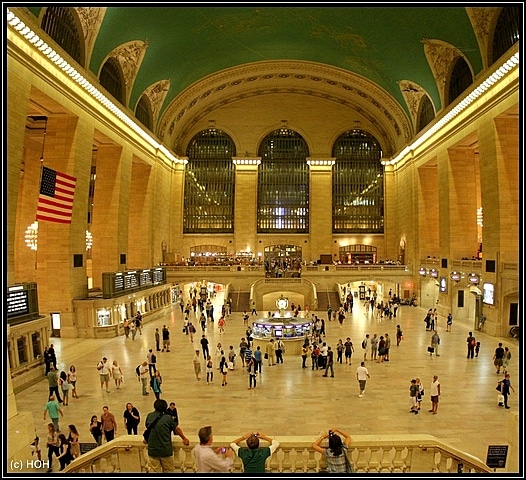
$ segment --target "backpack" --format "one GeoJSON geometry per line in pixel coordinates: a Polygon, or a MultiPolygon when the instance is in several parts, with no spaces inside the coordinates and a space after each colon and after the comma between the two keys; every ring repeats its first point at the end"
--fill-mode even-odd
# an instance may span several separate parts
{"type": "Polygon", "coordinates": [[[151,356],[151,363],[156,363],[156,356],[157,355],[153,354],[151,356]]]}
{"type": "Polygon", "coordinates": [[[136,372],[136,374],[139,378],[140,376],[140,366],[142,365],[138,365],[135,370],[136,372]]]}
{"type": "Polygon", "coordinates": [[[363,349],[366,349],[367,345],[367,341],[365,339],[363,340],[361,345],[363,349]]]}
{"type": "Polygon", "coordinates": [[[471,346],[476,346],[476,339],[473,337],[472,336],[471,342],[471,346]]]}

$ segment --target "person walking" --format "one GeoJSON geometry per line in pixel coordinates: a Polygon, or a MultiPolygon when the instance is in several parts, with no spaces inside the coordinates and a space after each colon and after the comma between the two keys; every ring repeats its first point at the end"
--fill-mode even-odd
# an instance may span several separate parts
{"type": "Polygon", "coordinates": [[[348,459],[347,454],[351,441],[350,435],[342,430],[337,428],[333,428],[326,433],[321,433],[317,440],[312,444],[312,448],[316,451],[325,455],[327,466],[327,471],[331,473],[352,473],[352,468],[348,459]],[[326,439],[328,439],[328,447],[324,448],[319,444],[326,439]],[[340,435],[344,437],[343,443],[340,435]]]}
{"type": "MultiPolygon", "coordinates": [[[[431,338],[431,342],[430,344],[433,349],[436,356],[440,356],[438,353],[438,348],[440,344],[440,338],[437,331],[435,329],[431,338]]],[[[430,356],[432,356],[432,353],[434,352],[430,352],[430,356]]]]}
{"type": "Polygon", "coordinates": [[[149,374],[152,379],[156,371],[156,361],[157,359],[155,354],[154,354],[152,349],[149,349],[148,353],[147,354],[147,361],[149,370],[149,374]]]}
{"type": "Polygon", "coordinates": [[[274,340],[275,339],[271,338],[265,347],[265,353],[267,354],[268,358],[268,366],[271,366],[276,365],[275,354],[275,349],[274,340]]]}
{"type": "Polygon", "coordinates": [[[96,415],[92,415],[90,422],[89,430],[98,446],[102,445],[102,438],[103,434],[102,429],[102,424],[98,419],[96,415]]]}
{"type": "Polygon", "coordinates": [[[53,455],[58,458],[60,454],[59,445],[58,432],[55,427],[53,423],[48,423],[48,427],[47,442],[46,444],[48,448],[48,468],[47,473],[51,473],[53,464],[53,455]]]}
{"type": "Polygon", "coordinates": [[[137,332],[136,320],[134,319],[132,319],[129,324],[129,328],[132,340],[135,340],[137,332]]]}
{"type": "Polygon", "coordinates": [[[369,377],[370,379],[370,375],[367,368],[365,367],[365,363],[363,360],[358,368],[357,366],[356,375],[357,379],[359,383],[360,393],[359,392],[359,397],[363,397],[365,393],[366,382],[369,377]]]}
{"type": "Polygon", "coordinates": [[[306,363],[307,358],[309,349],[307,343],[304,343],[302,346],[301,352],[302,362],[302,368],[307,368],[306,363]]]}
{"type": "Polygon", "coordinates": [[[117,432],[117,423],[114,414],[110,412],[108,406],[103,406],[103,413],[101,416],[102,429],[106,442],[113,440],[117,432]]]}
{"type": "Polygon", "coordinates": [[[203,358],[207,359],[209,355],[210,357],[209,348],[209,342],[204,333],[200,341],[203,354],[203,358]]]}
{"type": "Polygon", "coordinates": [[[262,372],[262,368],[263,354],[261,350],[261,347],[258,345],[255,350],[253,356],[255,363],[256,371],[258,371],[260,375],[262,372]]]}
{"type": "Polygon", "coordinates": [[[504,350],[503,364],[502,365],[504,373],[508,372],[507,371],[507,369],[511,360],[511,352],[508,347],[505,347],[504,350]]]}
{"type": "Polygon", "coordinates": [[[65,371],[61,371],[60,373],[58,382],[62,392],[63,404],[65,406],[69,405],[69,392],[71,388],[71,386],[68,381],[68,376],[66,372],[65,371]]]}
{"type": "Polygon", "coordinates": [[[110,371],[110,367],[107,361],[107,357],[103,357],[103,358],[97,365],[97,369],[99,373],[101,388],[102,389],[106,388],[106,393],[110,393],[109,387],[110,371]]]}
{"type": "Polygon", "coordinates": [[[267,458],[273,454],[279,446],[279,442],[258,431],[256,432],[249,432],[230,443],[230,447],[243,462],[243,473],[265,473],[265,465],[267,458]],[[260,439],[270,443],[270,446],[266,447],[259,447],[260,443],[260,439]],[[247,448],[238,446],[241,441],[246,441],[247,448]]]}
{"type": "Polygon", "coordinates": [[[123,327],[125,336],[125,338],[129,338],[130,330],[130,323],[128,319],[125,319],[123,323],[123,327]]]}
{"type": "Polygon", "coordinates": [[[72,389],[72,397],[75,398],[79,398],[78,395],[76,386],[77,382],[77,373],[75,365],[71,365],[68,374],[68,381],[71,385],[72,389]]]}
{"type": "Polygon", "coordinates": [[[139,412],[135,406],[131,402],[127,402],[123,415],[124,421],[124,426],[126,430],[128,435],[132,434],[137,435],[137,428],[140,422],[140,416],[139,412]]]}
{"type": "Polygon", "coordinates": [[[515,394],[515,390],[511,384],[510,374],[506,372],[504,379],[499,382],[500,388],[500,390],[504,398],[504,405],[506,409],[509,409],[508,402],[508,397],[510,394],[510,388],[515,394]]]}
{"type": "Polygon", "coordinates": [[[51,364],[50,369],[47,375],[48,384],[49,388],[48,399],[52,395],[56,395],[56,399],[57,399],[59,403],[62,403],[63,401],[60,395],[59,390],[58,384],[59,374],[54,365],[55,364],[51,364]]]}
{"type": "Polygon", "coordinates": [[[503,365],[503,361],[505,352],[504,348],[501,346],[504,345],[500,342],[499,341],[498,346],[495,350],[493,357],[493,362],[496,369],[496,373],[500,375],[500,370],[503,365]]]}
{"type": "Polygon", "coordinates": [[[441,394],[440,382],[438,380],[438,376],[434,374],[433,379],[433,380],[431,384],[430,393],[432,405],[432,408],[428,411],[434,414],[437,414],[438,405],[439,401],[439,397],[441,394]]]}
{"type": "Polygon", "coordinates": [[[149,393],[147,389],[148,388],[149,372],[148,365],[147,361],[143,361],[141,365],[139,367],[139,377],[141,382],[142,390],[142,395],[148,395],[149,393]]]}
{"type": "Polygon", "coordinates": [[[476,344],[476,340],[472,333],[473,332],[469,332],[467,339],[466,339],[468,351],[467,352],[467,358],[473,358],[476,344]]]}
{"type": "Polygon", "coordinates": [[[140,311],[137,311],[135,318],[135,323],[137,331],[139,331],[140,335],[142,335],[142,315],[140,311]]]}
{"type": "Polygon", "coordinates": [[[334,378],[334,371],[333,367],[334,363],[334,353],[332,350],[331,346],[327,346],[327,354],[325,362],[326,362],[325,367],[325,372],[322,376],[327,377],[328,375],[328,371],[330,368],[331,372],[331,377],[334,378]]]}
{"type": "Polygon", "coordinates": [[[367,352],[369,341],[370,334],[366,334],[365,338],[362,340],[362,344],[361,345],[364,352],[363,358],[364,362],[367,360],[367,352]]]}
{"type": "Polygon", "coordinates": [[[160,396],[162,392],[161,386],[162,384],[162,378],[159,370],[156,370],[153,377],[151,379],[151,387],[153,391],[156,398],[156,399],[160,399],[160,396]]]}
{"type": "Polygon", "coordinates": [[[162,332],[162,336],[163,346],[161,352],[165,351],[170,352],[170,333],[168,327],[165,325],[163,325],[162,332]]]}
{"type": "Polygon", "coordinates": [[[46,417],[48,414],[54,426],[55,431],[58,433],[60,432],[59,421],[59,416],[63,417],[63,413],[58,402],[57,402],[56,398],[54,394],[49,396],[49,399],[45,406],[43,417],[43,420],[46,421],[46,417]]]}
{"type": "Polygon", "coordinates": [[[72,459],[78,458],[80,455],[80,451],[79,434],[77,428],[73,423],[68,426],[69,432],[67,439],[69,447],[70,452],[72,459]]]}
{"type": "Polygon", "coordinates": [[[451,312],[449,312],[447,317],[446,326],[446,332],[451,332],[453,318],[451,312]]]}
{"type": "Polygon", "coordinates": [[[345,362],[347,364],[352,365],[351,361],[352,359],[352,355],[354,351],[354,347],[350,337],[347,337],[345,343],[344,342],[345,362]]]}
{"type": "Polygon", "coordinates": [[[212,383],[213,381],[213,362],[211,357],[209,356],[207,360],[205,365],[206,379],[207,384],[212,383]]]}
{"type": "Polygon", "coordinates": [[[155,410],[148,414],[145,423],[146,429],[148,433],[143,442],[147,444],[148,460],[148,472],[152,473],[167,472],[175,472],[172,438],[172,433],[179,436],[182,440],[184,445],[189,445],[189,440],[184,434],[179,426],[177,417],[168,412],[168,403],[163,399],[156,399],[153,406],[155,410]]]}
{"type": "Polygon", "coordinates": [[[419,388],[417,384],[416,379],[412,379],[410,383],[409,391],[410,395],[409,400],[410,398],[410,413],[413,413],[418,414],[418,412],[417,397],[419,388]]]}
{"type": "Polygon", "coordinates": [[[192,322],[189,322],[188,326],[188,330],[191,342],[193,343],[194,339],[194,336],[196,332],[196,329],[192,322]]]}
{"type": "MultiPolygon", "coordinates": [[[[192,360],[194,372],[196,379],[197,380],[201,380],[200,374],[201,372],[201,364],[200,351],[196,349],[192,360]]],[[[209,354],[206,358],[210,358],[209,354]]]]}
{"type": "Polygon", "coordinates": [[[114,360],[112,365],[111,368],[111,376],[113,377],[116,387],[116,389],[120,389],[122,381],[123,373],[119,364],[117,360],[114,360]]]}
{"type": "Polygon", "coordinates": [[[205,426],[200,429],[198,433],[199,439],[199,444],[196,445],[193,450],[197,465],[197,473],[226,473],[230,471],[233,465],[233,450],[225,447],[212,448],[213,439],[212,428],[211,426],[205,426]]]}
{"type": "Polygon", "coordinates": [[[341,339],[339,339],[336,347],[337,355],[337,363],[343,364],[343,355],[344,347],[343,340],[341,339]]]}
{"type": "Polygon", "coordinates": [[[219,367],[220,373],[222,376],[222,386],[226,386],[227,384],[228,364],[223,350],[221,353],[221,358],[219,363],[219,367]]]}
{"type": "Polygon", "coordinates": [[[160,346],[160,335],[159,328],[156,328],[155,331],[154,335],[156,347],[156,351],[161,351],[160,346]]]}
{"type": "Polygon", "coordinates": [[[275,344],[276,364],[280,364],[279,363],[283,364],[283,353],[285,349],[284,346],[283,341],[279,338],[275,344]]]}
{"type": "Polygon", "coordinates": [[[399,346],[402,340],[403,334],[402,330],[400,325],[398,324],[396,327],[396,345],[399,346]]]}
{"type": "Polygon", "coordinates": [[[249,361],[248,360],[248,365],[247,369],[249,377],[249,385],[248,389],[256,388],[257,382],[257,366],[254,357],[251,357],[249,361]]]}

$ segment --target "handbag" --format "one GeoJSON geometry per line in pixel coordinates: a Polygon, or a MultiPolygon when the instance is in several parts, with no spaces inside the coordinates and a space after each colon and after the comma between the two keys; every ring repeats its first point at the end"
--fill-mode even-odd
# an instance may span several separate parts
{"type": "Polygon", "coordinates": [[[499,382],[496,387],[496,390],[501,393],[502,393],[502,386],[501,382],[499,382]]]}
{"type": "Polygon", "coordinates": [[[162,414],[157,417],[152,423],[149,427],[147,427],[143,434],[144,442],[147,443],[151,432],[156,425],[157,423],[164,414],[163,412],[162,414]]]}
{"type": "Polygon", "coordinates": [[[268,353],[265,352],[264,355],[264,359],[268,359],[269,358],[268,353]]]}
{"type": "Polygon", "coordinates": [[[429,347],[428,345],[427,350],[429,353],[434,353],[434,347],[430,346],[429,347]]]}

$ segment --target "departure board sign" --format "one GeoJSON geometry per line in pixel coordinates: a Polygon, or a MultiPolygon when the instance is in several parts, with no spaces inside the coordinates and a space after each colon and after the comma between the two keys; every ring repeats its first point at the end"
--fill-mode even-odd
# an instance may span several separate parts
{"type": "Polygon", "coordinates": [[[10,287],[7,294],[7,314],[8,318],[23,315],[29,314],[29,304],[28,291],[23,288],[23,286],[17,286],[15,287],[10,287]]]}
{"type": "Polygon", "coordinates": [[[38,306],[38,295],[36,282],[29,282],[8,286],[6,294],[6,305],[8,324],[13,325],[26,322],[40,317],[38,306]]]}
{"type": "Polygon", "coordinates": [[[146,286],[151,285],[153,284],[152,277],[152,273],[149,269],[147,270],[142,270],[139,277],[141,286],[146,286]]]}
{"type": "Polygon", "coordinates": [[[131,270],[123,272],[107,272],[102,274],[103,286],[103,298],[110,298],[128,293],[137,291],[157,285],[166,284],[166,271],[164,267],[153,268],[141,270],[131,270]]]}

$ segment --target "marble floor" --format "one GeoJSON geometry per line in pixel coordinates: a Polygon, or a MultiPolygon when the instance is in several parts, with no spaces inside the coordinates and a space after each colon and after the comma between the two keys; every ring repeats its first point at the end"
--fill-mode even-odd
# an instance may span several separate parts
{"type": "MultiPolygon", "coordinates": [[[[138,409],[143,419],[153,408],[154,395],[143,396],[134,368],[145,359],[149,348],[155,348],[154,331],[166,324],[171,332],[171,351],[157,354],[157,365],[163,377],[163,399],[176,402],[182,430],[196,444],[198,428],[212,424],[215,434],[235,438],[247,431],[258,430],[270,436],[289,435],[312,436],[313,441],[321,430],[337,426],[352,434],[408,434],[417,432],[431,434],[485,461],[488,445],[507,444],[507,418],[520,410],[519,344],[515,339],[493,337],[481,332],[474,332],[481,345],[479,358],[466,359],[466,338],[473,325],[454,319],[451,333],[445,331],[445,318],[439,317],[440,356],[431,356],[426,352],[432,334],[424,329],[425,308],[404,306],[399,309],[397,319],[380,319],[367,312],[357,301],[353,313],[348,315],[342,328],[334,321],[326,323],[326,342],[335,349],[338,339],[350,336],[355,347],[351,366],[335,364],[335,378],[321,376],[323,372],[314,370],[301,368],[301,357],[284,354],[284,364],[268,367],[265,362],[256,389],[248,390],[248,374],[239,366],[228,374],[228,385],[222,387],[220,375],[216,373],[211,384],[195,379],[192,362],[195,347],[182,331],[183,316],[178,304],[146,317],[142,333],[133,340],[122,337],[107,339],[51,339],[56,349],[59,368],[66,370],[74,363],[78,372],[78,399],[70,399],[60,423],[62,430],[72,423],[79,429],[81,442],[93,442],[88,427],[91,415],[100,415],[104,404],[116,415],[119,425],[117,436],[125,433],[122,416],[126,403],[131,401],[138,409]],[[366,362],[370,374],[364,398],[360,398],[355,371],[363,355],[360,344],[366,333],[382,335],[387,332],[393,338],[389,363],[366,362]],[[516,393],[510,396],[510,410],[498,407],[495,386],[502,375],[496,375],[492,357],[499,341],[510,348],[513,356],[509,368],[516,393]],[[439,378],[442,391],[437,416],[427,412],[430,407],[429,392],[425,395],[420,414],[409,414],[409,387],[411,378],[420,377],[427,393],[435,373],[439,378]],[[103,356],[118,360],[125,374],[125,382],[119,391],[111,384],[110,393],[101,390],[96,364],[103,356]],[[405,339],[396,347],[395,334],[399,322],[405,339]]],[[[48,389],[47,379],[42,380],[16,395],[18,411],[32,411],[37,432],[41,439],[45,439],[47,421],[42,420],[48,389]]],[[[218,342],[236,349],[245,333],[241,311],[228,316],[224,335],[220,334],[217,326],[207,328],[212,353],[218,342]]],[[[215,312],[220,311],[221,298],[217,298],[215,312]]],[[[199,328],[194,342],[199,346],[200,332],[199,328]]],[[[313,312],[321,316],[327,312],[313,312]]]]}

